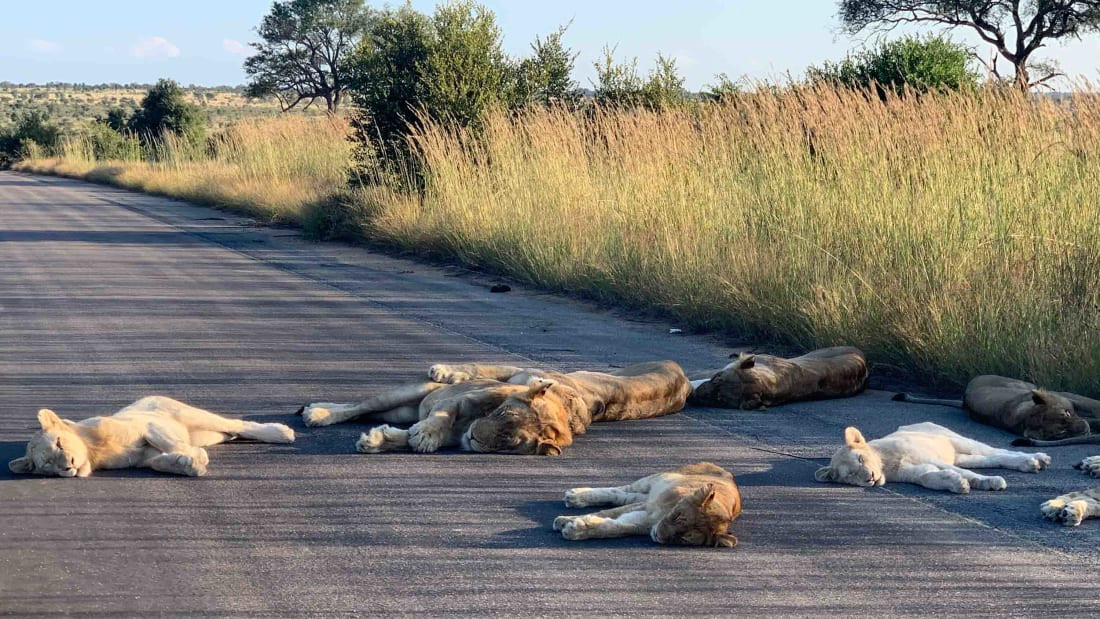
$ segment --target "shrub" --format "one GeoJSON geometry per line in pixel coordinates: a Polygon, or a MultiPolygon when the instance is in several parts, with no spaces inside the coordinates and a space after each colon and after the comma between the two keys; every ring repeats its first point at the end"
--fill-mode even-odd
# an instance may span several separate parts
{"type": "Polygon", "coordinates": [[[880,96],[888,90],[900,94],[907,88],[923,93],[933,90],[973,90],[978,86],[979,75],[971,66],[971,54],[967,48],[941,36],[911,36],[881,44],[878,48],[849,57],[838,63],[825,62],[821,67],[809,67],[807,76],[811,82],[827,82],[852,88],[867,88],[877,84],[880,96]]]}

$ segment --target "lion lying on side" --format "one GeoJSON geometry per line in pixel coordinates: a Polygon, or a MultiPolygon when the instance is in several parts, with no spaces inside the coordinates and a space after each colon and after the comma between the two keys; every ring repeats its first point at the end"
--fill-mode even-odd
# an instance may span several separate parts
{"type": "Polygon", "coordinates": [[[86,478],[93,470],[144,467],[163,472],[191,476],[203,476],[207,471],[208,457],[204,447],[230,440],[238,436],[269,443],[291,443],[295,437],[291,428],[279,423],[259,423],[223,417],[164,396],[148,396],[140,399],[110,416],[97,416],[78,422],[62,419],[48,409],[40,410],[37,417],[42,429],[28,442],[25,456],[9,461],[11,472],[86,478]]]}
{"type": "Polygon", "coordinates": [[[741,501],[738,488],[731,473],[710,462],[701,462],[648,476],[625,486],[602,488],[575,488],[565,492],[566,507],[578,508],[596,505],[615,505],[619,507],[582,515],[563,515],[554,519],[553,528],[561,531],[564,539],[575,540],[618,537],[648,534],[656,543],[694,546],[735,547],[738,539],[727,531],[731,523],[741,513],[741,501]]]}
{"type": "MultiPolygon", "coordinates": [[[[1087,490],[1068,493],[1047,501],[1041,505],[1040,510],[1044,517],[1055,522],[1059,522],[1065,526],[1079,526],[1084,519],[1100,517],[1100,487],[1095,487],[1087,490]]],[[[1100,477],[1100,455],[1085,458],[1073,466],[1094,477],[1100,477]]]]}
{"type": "Polygon", "coordinates": [[[637,364],[608,373],[584,372],[565,373],[516,367],[471,364],[431,366],[428,381],[409,384],[354,404],[313,403],[300,410],[308,426],[330,425],[363,416],[373,421],[413,425],[407,430],[381,425],[362,435],[356,445],[359,452],[372,453],[404,448],[419,452],[433,452],[442,447],[459,445],[470,451],[524,454],[557,455],[593,422],[649,418],[680,412],[692,387],[679,365],[670,361],[637,364]]]}
{"type": "Polygon", "coordinates": [[[1100,435],[1093,436],[1092,422],[1100,425],[1100,402],[1071,393],[1046,391],[1029,382],[993,375],[982,375],[968,382],[963,401],[921,398],[902,393],[894,396],[895,400],[915,403],[962,407],[973,420],[1003,429],[1023,437],[1013,442],[1014,446],[1053,446],[1080,443],[1100,443],[1100,435]]]}
{"type": "Polygon", "coordinates": [[[688,400],[692,405],[728,408],[753,409],[802,400],[848,397],[860,393],[866,386],[868,375],[867,361],[861,350],[851,347],[832,347],[814,351],[802,356],[789,359],[767,355],[742,354],[734,361],[721,370],[700,372],[692,375],[693,392],[688,400]]]}
{"type": "Polygon", "coordinates": [[[971,489],[988,490],[1003,490],[1008,486],[1002,477],[980,475],[966,468],[1003,468],[1035,473],[1051,464],[1050,457],[1042,453],[1031,454],[995,448],[975,440],[969,439],[934,423],[925,422],[901,427],[887,436],[867,442],[858,429],[849,426],[845,431],[846,446],[840,448],[833,456],[829,465],[816,470],[815,479],[820,482],[835,482],[867,487],[884,485],[887,481],[911,483],[935,490],[945,490],[956,493],[968,493],[971,489]]]}

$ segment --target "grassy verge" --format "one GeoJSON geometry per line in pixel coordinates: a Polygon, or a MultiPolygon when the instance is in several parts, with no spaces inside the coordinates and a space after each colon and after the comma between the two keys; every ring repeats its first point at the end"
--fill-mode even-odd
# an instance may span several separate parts
{"type": "MultiPolygon", "coordinates": [[[[326,172],[312,185],[309,169],[277,169],[281,149],[275,149],[258,192],[243,191],[239,198],[248,209],[258,203],[292,221],[304,211],[353,222],[369,237],[419,251],[429,250],[513,275],[545,287],[578,292],[613,302],[656,307],[700,328],[735,330],[808,348],[841,343],[862,346],[878,361],[900,365],[924,377],[962,382],[980,372],[1025,377],[1050,386],[1096,394],[1100,357],[1100,227],[1096,190],[1100,176],[1100,102],[1087,95],[1062,104],[1010,94],[941,95],[879,103],[851,93],[816,90],[746,94],[724,105],[663,112],[604,112],[591,117],[550,110],[490,117],[480,137],[431,125],[415,141],[425,174],[422,194],[398,185],[364,188],[350,206],[317,207],[342,178],[326,172]],[[287,183],[287,197],[260,201],[275,183],[287,183]]],[[[208,191],[222,164],[216,157],[196,178],[189,191],[208,191]]],[[[64,161],[24,163],[23,169],[64,172],[64,161]]],[[[125,185],[168,193],[178,191],[166,180],[125,185]]],[[[114,178],[124,177],[161,164],[135,164],[114,178]]]]}

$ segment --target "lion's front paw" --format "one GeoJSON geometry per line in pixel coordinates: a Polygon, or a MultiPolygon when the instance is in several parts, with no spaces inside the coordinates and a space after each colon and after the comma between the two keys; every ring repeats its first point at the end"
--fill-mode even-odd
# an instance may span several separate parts
{"type": "Polygon", "coordinates": [[[1074,468],[1080,469],[1087,474],[1096,477],[1100,477],[1100,456],[1091,456],[1083,459],[1078,463],[1074,465],[1074,468]]]}
{"type": "MultiPolygon", "coordinates": [[[[206,458],[206,462],[202,462],[199,457],[193,457],[189,455],[179,454],[174,454],[175,458],[174,468],[182,475],[198,477],[203,476],[207,473],[207,468],[208,458],[206,458]]],[[[205,457],[205,450],[200,450],[205,457]]]]}
{"type": "Polygon", "coordinates": [[[1043,452],[1033,453],[1033,457],[1039,462],[1039,469],[1042,470],[1049,468],[1052,462],[1052,458],[1048,455],[1043,452]]]}
{"type": "Polygon", "coordinates": [[[1040,507],[1041,512],[1044,517],[1048,519],[1056,522],[1060,521],[1061,512],[1065,506],[1065,501],[1061,499],[1052,499],[1043,503],[1040,507]]]}
{"type": "Polygon", "coordinates": [[[195,447],[192,456],[195,461],[201,466],[205,468],[209,463],[209,459],[208,454],[206,450],[200,447],[195,447]]]}
{"type": "Polygon", "coordinates": [[[454,384],[470,380],[473,378],[469,373],[458,371],[445,364],[434,364],[429,368],[428,375],[430,380],[434,382],[454,384]]]}
{"type": "Polygon", "coordinates": [[[1035,473],[1047,468],[1051,462],[1050,457],[1045,454],[1038,453],[1026,458],[1022,458],[1019,462],[1017,469],[1023,472],[1035,473]]]}
{"type": "Polygon", "coordinates": [[[563,538],[574,541],[587,539],[589,536],[589,530],[586,521],[580,518],[573,518],[563,524],[561,530],[563,538]]]}
{"type": "Polygon", "coordinates": [[[437,451],[443,444],[447,429],[429,419],[419,422],[411,427],[408,432],[408,439],[409,447],[414,451],[420,453],[428,453],[437,451]]]}
{"type": "Polygon", "coordinates": [[[965,494],[970,492],[971,488],[970,483],[965,479],[960,476],[955,478],[954,478],[948,488],[949,492],[960,494],[965,494]]]}
{"type": "Polygon", "coordinates": [[[1007,482],[1003,477],[997,476],[992,476],[990,477],[986,477],[970,482],[972,487],[980,490],[997,491],[1004,491],[1007,487],[1007,482]]]}
{"type": "Polygon", "coordinates": [[[553,530],[557,531],[561,531],[567,523],[577,519],[577,516],[564,515],[556,517],[553,523],[553,530]]]}
{"type": "Polygon", "coordinates": [[[331,418],[332,414],[330,408],[331,405],[327,403],[308,404],[303,408],[301,413],[303,420],[307,426],[323,426],[332,424],[331,418]]]}
{"type": "Polygon", "coordinates": [[[293,443],[295,439],[295,435],[294,430],[284,424],[278,423],[263,424],[272,431],[272,436],[270,436],[266,442],[277,443],[293,443]]]}
{"type": "Polygon", "coordinates": [[[1077,526],[1081,524],[1087,512],[1087,505],[1085,501],[1073,501],[1066,504],[1060,515],[1061,523],[1065,526],[1077,526]]]}
{"type": "Polygon", "coordinates": [[[361,434],[355,445],[357,452],[372,454],[382,452],[385,441],[384,428],[380,426],[371,429],[369,432],[361,434]]]}
{"type": "Polygon", "coordinates": [[[564,495],[564,503],[566,507],[573,508],[579,508],[589,506],[589,504],[586,500],[586,495],[592,490],[589,488],[574,488],[566,491],[564,495]]]}

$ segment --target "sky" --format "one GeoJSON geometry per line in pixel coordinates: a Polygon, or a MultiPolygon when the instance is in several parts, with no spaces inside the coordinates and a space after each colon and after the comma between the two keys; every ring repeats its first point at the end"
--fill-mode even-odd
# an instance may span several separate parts
{"type": "MultiPolygon", "coordinates": [[[[714,83],[718,72],[737,78],[782,80],[788,73],[799,77],[808,65],[841,58],[875,40],[840,34],[834,0],[681,0],[671,3],[666,0],[482,0],[497,16],[507,53],[519,57],[529,52],[530,42],[572,21],[564,42],[579,53],[574,77],[587,88],[595,77],[593,66],[605,46],[615,47],[618,60],[637,58],[640,72],[648,73],[658,52],[675,59],[688,89],[697,90],[714,83]]],[[[50,1],[0,0],[0,81],[24,82],[149,83],[166,76],[185,84],[234,85],[246,82],[241,66],[255,38],[255,27],[272,6],[270,0],[191,0],[187,2],[138,0],[56,0],[50,1]]],[[[1044,57],[1058,61],[1067,74],[1100,81],[1100,34],[1043,49],[1044,57]]],[[[414,8],[431,13],[436,0],[414,0],[414,8]]],[[[959,30],[955,39],[975,47],[981,42],[959,30]]],[[[371,6],[380,7],[385,3],[370,1],[371,6]]]]}

